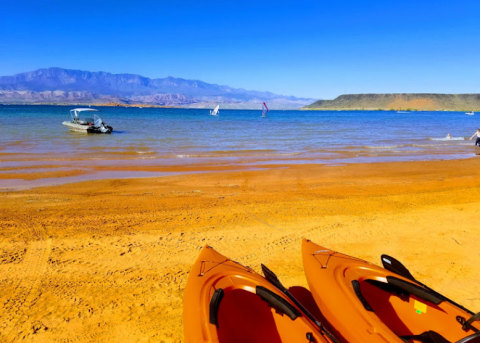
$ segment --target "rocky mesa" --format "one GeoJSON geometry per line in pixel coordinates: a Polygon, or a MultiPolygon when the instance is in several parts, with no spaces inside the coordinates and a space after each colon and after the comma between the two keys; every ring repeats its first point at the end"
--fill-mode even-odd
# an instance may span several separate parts
{"type": "Polygon", "coordinates": [[[313,110],[375,110],[379,109],[384,110],[427,110],[431,111],[440,110],[463,111],[480,110],[480,94],[447,94],[425,93],[394,93],[390,94],[347,94],[339,96],[332,100],[319,100],[311,104],[304,107],[304,109],[313,110]]]}

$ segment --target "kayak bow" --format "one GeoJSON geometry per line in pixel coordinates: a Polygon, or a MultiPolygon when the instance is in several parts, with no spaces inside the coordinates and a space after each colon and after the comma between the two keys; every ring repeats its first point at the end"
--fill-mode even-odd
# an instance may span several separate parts
{"type": "Polygon", "coordinates": [[[366,342],[370,343],[383,342],[422,342],[427,343],[480,342],[479,322],[464,324],[472,317],[472,313],[415,280],[411,274],[404,272],[403,276],[367,262],[323,247],[304,239],[302,249],[304,268],[309,286],[316,303],[338,339],[344,342],[366,342]]]}
{"type": "Polygon", "coordinates": [[[305,342],[328,343],[332,342],[289,298],[263,277],[251,269],[231,260],[215,251],[212,247],[205,246],[194,265],[188,279],[185,291],[183,312],[185,340],[187,343],[200,342],[218,343],[271,342],[275,343],[286,342],[298,343],[305,342]]]}

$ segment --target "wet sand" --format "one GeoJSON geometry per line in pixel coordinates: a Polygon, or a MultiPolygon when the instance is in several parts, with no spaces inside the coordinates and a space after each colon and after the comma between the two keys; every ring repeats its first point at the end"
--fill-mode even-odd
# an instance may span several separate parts
{"type": "Polygon", "coordinates": [[[465,160],[346,165],[342,166],[303,165],[284,166],[276,165],[277,169],[224,171],[154,178],[90,181],[0,194],[0,341],[59,342],[183,342],[182,296],[188,274],[203,245],[209,244],[223,254],[259,271],[262,262],[275,271],[286,286],[306,286],[300,252],[301,238],[306,237],[324,246],[380,264],[380,255],[385,252],[402,260],[417,278],[474,311],[479,311],[480,254],[478,250],[480,207],[480,158],[465,160]]]}

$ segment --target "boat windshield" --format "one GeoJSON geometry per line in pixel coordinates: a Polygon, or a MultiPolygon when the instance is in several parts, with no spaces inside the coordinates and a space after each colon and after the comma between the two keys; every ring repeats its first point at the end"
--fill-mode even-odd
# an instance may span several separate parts
{"type": "Polygon", "coordinates": [[[83,117],[79,116],[78,118],[74,118],[74,121],[79,124],[87,124],[89,125],[94,123],[94,119],[90,117],[83,117]]]}
{"type": "Polygon", "coordinates": [[[71,116],[72,118],[72,122],[79,124],[86,125],[93,125],[95,121],[96,114],[94,113],[100,113],[100,111],[94,109],[90,109],[90,108],[86,109],[80,108],[82,109],[74,109],[70,111],[71,116]]]}

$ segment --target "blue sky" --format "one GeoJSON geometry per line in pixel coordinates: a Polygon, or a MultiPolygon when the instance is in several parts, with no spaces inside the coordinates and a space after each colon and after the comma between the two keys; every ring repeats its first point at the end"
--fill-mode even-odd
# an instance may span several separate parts
{"type": "Polygon", "coordinates": [[[266,90],[281,94],[328,99],[344,93],[430,92],[449,93],[480,93],[480,1],[371,1],[367,0],[345,1],[178,1],[30,1],[2,0],[0,8],[0,75],[8,75],[52,66],[93,71],[140,74],[151,78],[173,76],[256,90],[266,90]]]}

